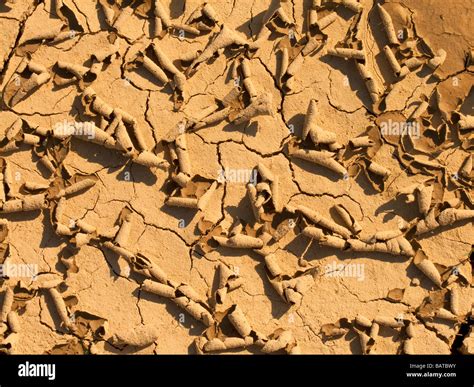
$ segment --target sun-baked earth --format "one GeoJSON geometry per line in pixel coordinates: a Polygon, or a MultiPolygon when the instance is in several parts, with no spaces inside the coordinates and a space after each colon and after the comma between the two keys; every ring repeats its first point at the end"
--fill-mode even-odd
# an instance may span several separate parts
{"type": "Polygon", "coordinates": [[[0,0],[0,307],[0,351],[13,354],[188,353],[431,354],[474,353],[472,262],[473,227],[474,69],[473,0],[328,1],[308,0],[153,0],[0,0]]]}

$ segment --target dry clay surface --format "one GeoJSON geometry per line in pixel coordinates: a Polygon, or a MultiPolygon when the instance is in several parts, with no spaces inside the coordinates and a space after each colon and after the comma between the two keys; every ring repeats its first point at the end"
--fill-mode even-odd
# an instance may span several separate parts
{"type": "Polygon", "coordinates": [[[425,354],[474,353],[472,256],[474,206],[472,192],[474,34],[472,34],[473,0],[407,0],[378,2],[370,0],[211,0],[128,0],[0,0],[0,264],[0,352],[16,354],[220,353],[425,354]]]}

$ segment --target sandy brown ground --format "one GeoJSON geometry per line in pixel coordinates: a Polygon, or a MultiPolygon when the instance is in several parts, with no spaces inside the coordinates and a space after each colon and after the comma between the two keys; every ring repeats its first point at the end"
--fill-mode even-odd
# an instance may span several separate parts
{"type": "Polygon", "coordinates": [[[58,353],[254,353],[373,354],[474,352],[472,264],[469,257],[474,239],[472,183],[473,117],[473,0],[327,1],[212,0],[208,1],[0,0],[0,52],[1,212],[0,351],[15,354],[58,353]]]}

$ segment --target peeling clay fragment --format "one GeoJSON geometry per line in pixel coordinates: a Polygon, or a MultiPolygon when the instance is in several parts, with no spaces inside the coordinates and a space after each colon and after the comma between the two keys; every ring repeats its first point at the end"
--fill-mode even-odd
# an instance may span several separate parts
{"type": "Polygon", "coordinates": [[[373,140],[371,140],[369,136],[364,136],[360,137],[354,138],[349,141],[351,146],[354,148],[367,148],[372,146],[375,144],[373,140]]]}
{"type": "Polygon", "coordinates": [[[327,54],[330,55],[340,57],[347,59],[356,59],[364,61],[365,59],[365,52],[362,50],[351,49],[349,48],[335,47],[337,48],[329,49],[327,50],[327,54]]]}
{"type": "Polygon", "coordinates": [[[128,345],[138,347],[146,347],[154,343],[158,339],[159,335],[158,331],[152,327],[148,327],[141,325],[128,332],[124,332],[116,333],[113,338],[114,343],[120,345],[128,345]]]}
{"type": "MultiPolygon", "coordinates": [[[[178,286],[177,288],[154,282],[150,280],[145,280],[142,285],[142,290],[149,292],[171,299],[177,305],[188,312],[193,318],[202,322],[207,326],[212,325],[214,321],[212,316],[201,304],[194,301],[189,297],[190,293],[185,291],[183,288],[178,286]],[[181,296],[178,294],[184,294],[185,292],[189,295],[181,296]]],[[[196,297],[190,296],[197,300],[201,297],[196,297]]],[[[192,295],[196,294],[193,290],[192,295]]]]}
{"type": "Polygon", "coordinates": [[[351,214],[344,206],[340,205],[336,205],[333,207],[348,228],[350,228],[352,232],[356,235],[362,231],[362,227],[360,225],[351,214]]]}
{"type": "Polygon", "coordinates": [[[416,191],[417,191],[418,204],[420,213],[426,216],[430,208],[434,186],[430,185],[426,186],[422,185],[422,186],[418,187],[416,191]]]}
{"type": "Polygon", "coordinates": [[[381,165],[375,162],[370,162],[370,163],[367,169],[371,172],[375,174],[384,178],[386,178],[390,175],[390,171],[381,165]]]}
{"type": "Polygon", "coordinates": [[[436,54],[433,58],[428,61],[428,66],[432,69],[434,70],[443,64],[446,59],[447,55],[447,52],[443,49],[439,49],[436,54]]]}
{"type": "Polygon", "coordinates": [[[191,62],[190,68],[194,69],[200,64],[210,59],[214,54],[220,50],[232,45],[244,46],[248,44],[246,40],[240,35],[235,31],[230,28],[224,24],[220,31],[199,56],[191,62]]]}
{"type": "Polygon", "coordinates": [[[418,268],[422,272],[436,285],[441,288],[442,282],[441,276],[438,270],[432,261],[430,261],[423,251],[419,249],[414,259],[414,263],[418,268]]]}
{"type": "Polygon", "coordinates": [[[337,20],[337,15],[334,11],[333,13],[331,13],[318,20],[317,23],[316,23],[320,30],[322,31],[328,27],[337,20]]]}
{"type": "Polygon", "coordinates": [[[91,70],[87,67],[80,65],[66,62],[62,61],[58,61],[56,64],[59,69],[62,69],[74,74],[72,75],[78,79],[82,79],[86,73],[90,71],[91,70]]]}
{"type": "Polygon", "coordinates": [[[11,310],[13,304],[14,298],[14,294],[13,290],[9,287],[7,287],[4,293],[3,298],[2,309],[1,307],[0,317],[2,322],[7,322],[7,317],[11,310]]]}
{"type": "Polygon", "coordinates": [[[362,11],[363,7],[363,5],[357,0],[337,0],[336,2],[341,4],[345,7],[353,11],[354,12],[358,12],[362,11]]]}
{"type": "Polygon", "coordinates": [[[213,239],[218,242],[220,246],[233,248],[252,249],[261,249],[263,246],[263,241],[259,238],[252,237],[247,235],[238,234],[228,238],[224,237],[214,236],[213,239]]]}
{"type": "Polygon", "coordinates": [[[343,176],[347,175],[347,170],[339,163],[333,158],[334,154],[331,152],[325,151],[321,151],[305,150],[301,149],[295,151],[290,155],[296,158],[306,160],[327,168],[343,176]]]}
{"type": "Polygon", "coordinates": [[[441,226],[446,226],[451,225],[458,221],[474,218],[474,210],[448,208],[440,213],[438,217],[438,221],[441,226]]]}
{"type": "Polygon", "coordinates": [[[459,172],[459,174],[463,177],[467,179],[469,179],[472,173],[473,167],[473,163],[472,156],[470,155],[468,155],[464,161],[459,172]]]}
{"type": "Polygon", "coordinates": [[[459,287],[455,285],[450,291],[450,307],[451,311],[455,316],[459,316],[461,315],[460,304],[460,297],[459,287]]]}
{"type": "Polygon", "coordinates": [[[263,116],[267,115],[272,116],[274,115],[272,104],[272,95],[269,93],[264,93],[254,99],[245,109],[240,112],[230,116],[230,121],[237,125],[247,122],[254,118],[259,116],[263,116]]]}
{"type": "Polygon", "coordinates": [[[373,104],[375,104],[379,101],[380,97],[380,93],[379,88],[373,76],[370,72],[365,65],[359,62],[356,62],[356,66],[360,75],[364,81],[367,89],[368,91],[373,104]]]}
{"type": "Polygon", "coordinates": [[[366,328],[370,328],[372,326],[373,322],[366,317],[360,314],[358,314],[355,319],[355,322],[359,325],[366,328]]]}
{"type": "Polygon", "coordinates": [[[224,303],[225,299],[226,299],[227,293],[241,286],[243,282],[235,272],[225,265],[221,263],[219,266],[219,281],[218,288],[216,291],[216,301],[219,303],[224,303]]]}
{"type": "Polygon", "coordinates": [[[344,238],[349,238],[351,234],[350,230],[344,227],[339,225],[332,220],[325,217],[320,214],[316,211],[300,205],[295,208],[296,210],[300,212],[310,220],[316,224],[340,235],[344,238]]]}
{"type": "Polygon", "coordinates": [[[36,89],[45,84],[50,80],[51,76],[48,71],[40,73],[33,73],[30,78],[25,81],[21,83],[21,86],[9,102],[9,106],[13,107],[21,101],[31,92],[36,89]]]}
{"type": "Polygon", "coordinates": [[[250,335],[252,331],[251,327],[244,314],[240,308],[235,304],[231,309],[228,315],[229,320],[235,328],[240,335],[244,338],[250,335]]]}
{"type": "Polygon", "coordinates": [[[7,323],[10,329],[13,333],[19,333],[21,329],[19,321],[18,314],[15,312],[12,311],[8,313],[7,318],[7,323]]]}
{"type": "Polygon", "coordinates": [[[392,19],[388,12],[379,4],[377,4],[377,6],[382,23],[388,40],[390,44],[394,45],[398,45],[399,43],[393,24],[392,19]]]}
{"type": "Polygon", "coordinates": [[[77,329],[73,324],[68,314],[67,310],[66,305],[61,295],[56,288],[50,288],[48,290],[56,308],[58,314],[61,320],[63,325],[69,330],[73,332],[77,329]]]}
{"type": "Polygon", "coordinates": [[[162,83],[165,84],[169,82],[169,80],[165,72],[155,63],[149,58],[141,54],[137,57],[137,61],[141,62],[146,69],[157,79],[162,83]]]}
{"type": "Polygon", "coordinates": [[[461,115],[461,117],[458,123],[461,130],[466,130],[473,129],[474,127],[474,115],[461,115]]]}
{"type": "Polygon", "coordinates": [[[302,139],[305,140],[310,132],[311,129],[314,124],[315,118],[317,111],[316,102],[313,98],[309,103],[306,114],[305,119],[302,135],[302,139]]]}

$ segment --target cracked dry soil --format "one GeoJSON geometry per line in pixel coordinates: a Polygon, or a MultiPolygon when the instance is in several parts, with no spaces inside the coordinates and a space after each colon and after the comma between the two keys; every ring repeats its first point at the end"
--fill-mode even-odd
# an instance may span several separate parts
{"type": "Polygon", "coordinates": [[[1,352],[14,354],[189,353],[435,354],[474,353],[472,257],[474,207],[472,189],[474,37],[472,33],[473,1],[275,0],[153,0],[0,0],[0,258],[1,352]]]}

